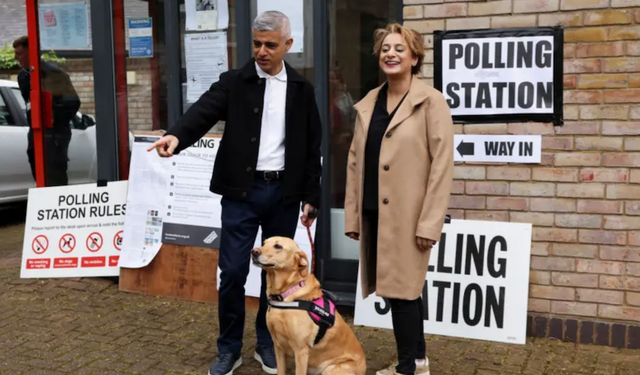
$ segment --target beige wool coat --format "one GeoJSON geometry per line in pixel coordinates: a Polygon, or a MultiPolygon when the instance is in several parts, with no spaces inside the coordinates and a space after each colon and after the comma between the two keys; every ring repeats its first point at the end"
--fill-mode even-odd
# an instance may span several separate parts
{"type": "Polygon", "coordinates": [[[357,112],[355,131],[348,158],[345,210],[345,233],[354,232],[360,234],[361,281],[363,298],[374,292],[381,297],[411,300],[418,298],[422,292],[429,261],[430,251],[421,251],[416,245],[416,236],[439,241],[449,201],[453,176],[453,125],[450,110],[442,94],[414,76],[407,95],[389,124],[381,145],[379,181],[379,220],[378,225],[376,281],[370,280],[368,276],[373,271],[369,253],[370,240],[367,228],[368,224],[362,215],[364,157],[368,131],[378,94],[382,86],[375,89],[354,106],[357,112]]]}

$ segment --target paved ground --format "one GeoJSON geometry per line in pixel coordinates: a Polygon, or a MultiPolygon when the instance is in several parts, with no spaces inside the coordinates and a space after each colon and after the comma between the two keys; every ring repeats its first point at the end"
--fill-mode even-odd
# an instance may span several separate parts
{"type": "MultiPolygon", "coordinates": [[[[0,211],[0,374],[54,374],[206,374],[209,363],[215,358],[216,310],[210,305],[119,292],[112,279],[82,279],[20,280],[19,275],[20,253],[23,228],[21,222],[23,207],[16,210],[0,211]]],[[[551,375],[625,375],[640,374],[640,351],[618,350],[606,347],[577,345],[550,340],[530,339],[525,346],[509,345],[441,337],[428,337],[428,348],[432,374],[479,375],[500,374],[551,375]]],[[[395,345],[390,331],[357,327],[356,333],[366,350],[370,375],[393,360],[395,345]]],[[[245,335],[247,346],[244,350],[245,365],[237,371],[238,375],[261,374],[252,357],[254,332],[250,324],[245,335]]]]}

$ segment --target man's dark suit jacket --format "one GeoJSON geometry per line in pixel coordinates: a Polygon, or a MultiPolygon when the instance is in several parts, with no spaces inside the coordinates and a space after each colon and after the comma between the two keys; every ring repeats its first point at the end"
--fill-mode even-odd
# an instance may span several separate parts
{"type": "MultiPolygon", "coordinates": [[[[247,198],[255,178],[264,103],[265,80],[258,77],[254,61],[253,59],[242,68],[225,72],[178,121],[166,134],[178,137],[179,145],[176,152],[180,152],[198,141],[219,121],[226,121],[224,132],[217,155],[210,187],[212,192],[235,199],[247,198]]],[[[313,85],[285,62],[287,77],[285,129],[285,166],[283,183],[285,203],[304,201],[318,208],[320,199],[321,154],[320,150],[322,130],[313,85]]]]}

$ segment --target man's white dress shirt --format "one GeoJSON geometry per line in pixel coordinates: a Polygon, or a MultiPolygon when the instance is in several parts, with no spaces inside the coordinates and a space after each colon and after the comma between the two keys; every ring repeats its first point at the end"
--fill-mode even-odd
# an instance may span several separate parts
{"type": "Polygon", "coordinates": [[[259,77],[265,79],[265,84],[264,103],[262,115],[260,140],[258,157],[256,171],[283,171],[285,164],[285,122],[286,104],[287,76],[284,64],[280,72],[276,75],[272,76],[262,70],[256,62],[256,69],[259,77]]]}

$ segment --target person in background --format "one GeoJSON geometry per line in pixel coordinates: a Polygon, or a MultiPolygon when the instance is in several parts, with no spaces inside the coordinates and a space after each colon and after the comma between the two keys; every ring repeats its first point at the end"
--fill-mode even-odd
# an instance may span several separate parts
{"type": "MultiPolygon", "coordinates": [[[[45,156],[46,186],[61,186],[68,185],[67,169],[68,165],[68,150],[71,139],[71,121],[76,115],[81,105],[79,97],[74,88],[69,76],[59,68],[52,64],[41,60],[40,63],[42,90],[51,92],[52,98],[53,128],[45,128],[45,156]]],[[[31,105],[30,101],[31,83],[31,68],[29,54],[29,42],[27,36],[23,36],[13,41],[14,56],[22,69],[18,75],[18,84],[27,108],[26,113],[29,126],[27,153],[33,176],[35,181],[35,169],[34,136],[31,121],[31,105]]]]}
{"type": "Polygon", "coordinates": [[[440,238],[449,201],[453,176],[453,125],[449,107],[442,94],[416,77],[420,71],[424,56],[423,39],[419,33],[398,24],[389,24],[386,28],[377,30],[374,36],[374,52],[379,58],[379,64],[387,79],[383,85],[373,90],[354,107],[358,113],[353,140],[349,151],[345,205],[345,232],[351,239],[360,240],[360,252],[362,291],[364,298],[373,293],[389,299],[398,354],[398,363],[376,373],[380,375],[403,374],[429,374],[423,323],[424,315],[421,296],[428,266],[431,248],[440,238]]]}
{"type": "MultiPolygon", "coordinates": [[[[253,43],[254,59],[238,70],[232,70],[222,74],[219,79],[149,151],[156,149],[160,156],[169,157],[192,145],[220,120],[227,121],[215,163],[210,191],[222,195],[221,234],[219,265],[221,272],[221,284],[219,290],[219,311],[220,333],[218,340],[218,359],[210,366],[209,375],[231,374],[242,363],[241,354],[245,315],[245,284],[249,271],[251,251],[260,225],[265,239],[274,236],[294,237],[297,226],[298,213],[302,202],[303,212],[301,219],[303,225],[310,226],[315,212],[320,203],[321,145],[322,129],[313,86],[283,59],[293,42],[289,20],[282,12],[268,11],[258,15],[253,24],[253,43]]],[[[263,270],[259,309],[256,322],[257,344],[254,356],[261,364],[264,371],[271,374],[277,373],[273,342],[266,324],[267,301],[266,294],[266,274],[263,270]]]]}

